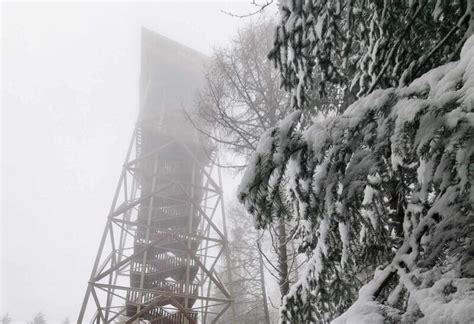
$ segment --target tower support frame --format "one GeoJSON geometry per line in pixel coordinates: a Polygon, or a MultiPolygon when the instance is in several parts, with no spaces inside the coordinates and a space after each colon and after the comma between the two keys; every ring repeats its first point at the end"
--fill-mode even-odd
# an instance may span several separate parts
{"type": "Polygon", "coordinates": [[[150,119],[138,122],[132,137],[109,213],[78,318],[78,323],[84,323],[87,316],[91,318],[91,323],[108,323],[115,322],[134,323],[143,318],[153,323],[215,323],[229,308],[233,309],[231,293],[220,278],[217,269],[218,262],[225,253],[229,258],[223,201],[222,178],[215,161],[217,154],[209,151],[208,163],[203,163],[202,153],[197,153],[193,143],[181,141],[174,137],[160,136],[165,140],[151,149],[144,144],[144,133],[153,128],[156,132],[156,123],[150,119]],[[167,155],[170,149],[178,150],[192,163],[194,176],[177,179],[171,167],[163,163],[162,157],[167,155]],[[172,217],[183,219],[183,213],[175,213],[177,206],[187,206],[188,215],[184,229],[180,227],[181,223],[172,217]],[[184,270],[183,281],[175,274],[184,270]],[[143,213],[148,212],[147,222],[143,224],[143,213]],[[138,284],[133,283],[138,275],[140,279],[138,284]],[[157,218],[157,207],[162,218],[157,218]],[[151,190],[147,185],[151,181],[151,190]]]}

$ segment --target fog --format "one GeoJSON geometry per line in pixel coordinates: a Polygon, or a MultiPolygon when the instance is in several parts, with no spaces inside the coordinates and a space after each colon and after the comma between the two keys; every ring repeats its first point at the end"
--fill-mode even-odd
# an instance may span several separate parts
{"type": "MultiPolygon", "coordinates": [[[[248,2],[231,3],[223,2],[197,3],[131,3],[2,3],[2,124],[1,261],[1,288],[0,315],[8,312],[15,321],[21,323],[30,320],[36,312],[43,312],[49,323],[59,322],[66,317],[74,321],[78,313],[122,164],[138,112],[140,29],[145,27],[208,55],[212,53],[212,47],[226,42],[244,21],[225,14],[220,10],[246,14],[251,8],[248,2]]],[[[226,195],[232,195],[228,185],[226,195]]]]}

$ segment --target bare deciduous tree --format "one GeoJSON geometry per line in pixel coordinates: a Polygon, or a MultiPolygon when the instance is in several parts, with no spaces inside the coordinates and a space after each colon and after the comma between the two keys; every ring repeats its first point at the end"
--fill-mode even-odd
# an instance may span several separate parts
{"type": "MultiPolygon", "coordinates": [[[[271,317],[268,305],[268,298],[265,283],[265,275],[262,256],[255,247],[255,243],[258,237],[257,230],[252,227],[250,218],[247,213],[241,206],[234,202],[228,209],[228,216],[230,220],[230,230],[229,245],[231,253],[230,268],[232,272],[232,282],[226,284],[231,286],[234,296],[236,315],[236,320],[240,323],[256,323],[271,324],[271,317]]],[[[230,320],[229,316],[225,314],[219,323],[228,323],[230,320]]]]}
{"type": "MultiPolygon", "coordinates": [[[[262,134],[277,123],[285,114],[289,106],[289,96],[280,89],[280,77],[267,57],[272,45],[275,24],[270,20],[263,19],[256,22],[252,22],[245,28],[240,31],[229,47],[216,49],[207,70],[206,76],[206,87],[200,94],[198,100],[198,113],[188,117],[198,130],[206,135],[227,152],[232,153],[233,160],[225,162],[224,166],[234,168],[238,171],[244,167],[252,154],[256,151],[258,142],[262,134]]],[[[267,237],[271,240],[272,255],[265,254],[260,247],[259,242],[255,242],[264,258],[266,267],[279,283],[281,296],[285,295],[288,291],[292,272],[297,266],[295,259],[296,254],[294,250],[289,251],[288,246],[290,238],[288,233],[292,234],[291,224],[285,221],[284,216],[279,224],[269,226],[265,232],[267,237]]],[[[288,213],[289,205],[281,210],[283,214],[288,213]]],[[[283,191],[279,197],[284,205],[284,195],[283,191]]]]}
{"type": "MultiPolygon", "coordinates": [[[[279,75],[267,58],[267,54],[272,45],[274,25],[271,21],[265,20],[258,23],[254,22],[238,32],[230,47],[216,49],[206,72],[206,88],[199,94],[198,105],[199,109],[197,118],[192,118],[193,122],[198,129],[212,139],[226,150],[237,154],[247,160],[255,150],[261,134],[276,123],[280,118],[284,116],[288,101],[287,95],[279,89],[279,75]],[[212,125],[212,132],[206,131],[204,125],[212,125]]],[[[231,167],[240,167],[232,163],[231,167]]]]}

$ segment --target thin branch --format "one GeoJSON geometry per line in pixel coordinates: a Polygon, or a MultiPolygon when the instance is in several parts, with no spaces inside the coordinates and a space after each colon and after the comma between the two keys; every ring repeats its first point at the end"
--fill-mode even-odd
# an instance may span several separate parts
{"type": "Polygon", "coordinates": [[[260,8],[256,9],[258,10],[245,14],[241,15],[232,13],[224,10],[221,10],[223,13],[228,15],[232,17],[241,18],[247,18],[255,15],[264,11],[266,7],[270,6],[273,2],[273,0],[267,0],[265,4],[259,4],[254,0],[252,0],[251,4],[260,8]]]}

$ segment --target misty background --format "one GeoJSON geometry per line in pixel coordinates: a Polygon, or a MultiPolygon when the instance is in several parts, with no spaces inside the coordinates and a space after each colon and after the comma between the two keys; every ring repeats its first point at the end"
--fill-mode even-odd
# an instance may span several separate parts
{"type": "MultiPolygon", "coordinates": [[[[213,46],[224,45],[246,21],[224,14],[222,10],[243,15],[253,9],[248,1],[236,2],[84,3],[2,3],[1,60],[2,81],[1,202],[1,281],[0,315],[8,312],[15,322],[26,322],[39,312],[43,312],[49,323],[59,322],[67,316],[74,323],[80,307],[126,151],[138,112],[138,89],[140,49],[140,28],[145,27],[210,56],[213,46]]],[[[225,184],[227,202],[233,197],[232,174],[227,174],[225,184]]]]}

